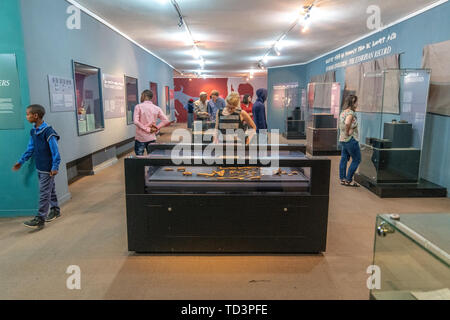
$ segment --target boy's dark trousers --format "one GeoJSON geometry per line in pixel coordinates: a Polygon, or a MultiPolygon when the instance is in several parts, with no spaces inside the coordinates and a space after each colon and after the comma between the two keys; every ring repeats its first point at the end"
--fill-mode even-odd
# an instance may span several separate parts
{"type": "Polygon", "coordinates": [[[56,194],[54,176],[49,175],[51,174],[47,173],[38,172],[39,184],[40,193],[39,210],[39,217],[45,221],[49,212],[49,208],[53,208],[58,211],[60,210],[56,194]]]}

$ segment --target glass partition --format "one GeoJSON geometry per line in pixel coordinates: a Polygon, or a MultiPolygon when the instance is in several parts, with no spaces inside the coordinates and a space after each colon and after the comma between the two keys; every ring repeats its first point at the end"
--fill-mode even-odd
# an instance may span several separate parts
{"type": "Polygon", "coordinates": [[[78,134],[83,135],[102,130],[104,129],[104,119],[101,86],[100,69],[98,68],[75,62],[74,61],[73,66],[75,84],[77,111],[77,116],[78,134]]]}
{"type": "Polygon", "coordinates": [[[338,147],[338,121],[340,110],[341,92],[339,83],[309,83],[307,96],[308,106],[306,114],[307,124],[307,149],[309,153],[314,155],[327,154],[334,154],[339,152],[338,147]]]}
{"type": "Polygon", "coordinates": [[[365,112],[359,112],[361,150],[362,154],[362,160],[359,170],[360,174],[378,183],[417,183],[421,176],[420,171],[428,95],[430,80],[430,71],[425,69],[413,70],[402,70],[394,69],[376,73],[366,73],[363,78],[362,85],[361,108],[365,112]]]}
{"type": "MultiPolygon", "coordinates": [[[[306,137],[305,128],[304,111],[305,105],[302,106],[302,91],[299,87],[298,83],[286,83],[284,84],[280,84],[274,87],[274,92],[278,92],[278,97],[280,105],[283,109],[284,121],[284,130],[283,135],[288,139],[303,139],[306,137]]],[[[306,91],[305,93],[305,99],[306,97],[306,91]]]]}
{"type": "Polygon", "coordinates": [[[129,125],[133,124],[134,114],[134,109],[137,104],[139,104],[138,83],[138,79],[126,76],[125,75],[125,80],[127,108],[127,124],[129,125]]]}

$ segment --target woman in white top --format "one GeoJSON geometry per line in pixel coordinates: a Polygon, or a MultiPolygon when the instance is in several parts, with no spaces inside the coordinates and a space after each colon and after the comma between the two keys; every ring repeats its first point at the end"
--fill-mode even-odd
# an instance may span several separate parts
{"type": "Polygon", "coordinates": [[[342,185],[356,187],[360,186],[353,181],[353,177],[361,161],[361,153],[359,143],[359,138],[358,125],[356,111],[358,103],[358,98],[354,95],[349,95],[345,101],[345,110],[342,111],[339,121],[340,135],[340,140],[342,151],[340,166],[340,180],[342,185]],[[347,172],[347,165],[350,159],[352,157],[352,162],[347,172]]]}

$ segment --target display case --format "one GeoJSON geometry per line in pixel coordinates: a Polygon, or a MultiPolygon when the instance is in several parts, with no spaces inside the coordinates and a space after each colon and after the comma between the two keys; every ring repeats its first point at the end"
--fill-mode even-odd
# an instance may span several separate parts
{"type": "Polygon", "coordinates": [[[282,97],[283,108],[284,112],[285,126],[283,136],[287,139],[306,139],[306,131],[305,112],[306,104],[301,102],[306,102],[306,89],[299,89],[298,83],[294,83],[292,84],[287,84],[283,85],[281,90],[284,90],[284,93],[282,97]]]}
{"type": "Polygon", "coordinates": [[[306,115],[307,119],[307,152],[313,155],[340,155],[338,140],[338,120],[340,109],[340,83],[310,83],[308,86],[308,107],[306,115]]]}
{"type": "Polygon", "coordinates": [[[130,251],[161,253],[318,253],[326,250],[330,172],[330,160],[308,158],[295,147],[259,146],[258,152],[264,152],[255,158],[248,146],[243,153],[234,156],[218,154],[204,154],[207,147],[191,145],[191,152],[182,152],[178,156],[172,152],[177,145],[159,147],[155,146],[147,157],[132,157],[125,159],[128,246],[130,251]]]}
{"type": "Polygon", "coordinates": [[[362,81],[360,109],[365,111],[357,113],[360,127],[361,163],[355,180],[381,196],[389,197],[408,196],[445,196],[446,189],[421,179],[421,165],[429,85],[430,85],[430,71],[421,69],[413,70],[395,70],[365,73],[362,81]]]}
{"type": "MultiPolygon", "coordinates": [[[[450,213],[434,213],[432,214],[424,214],[378,215],[376,224],[373,265],[379,267],[379,273],[374,275],[379,279],[379,287],[371,290],[371,299],[384,300],[437,300],[441,299],[450,300],[450,213]]],[[[377,281],[373,281],[374,287],[377,281]]]]}

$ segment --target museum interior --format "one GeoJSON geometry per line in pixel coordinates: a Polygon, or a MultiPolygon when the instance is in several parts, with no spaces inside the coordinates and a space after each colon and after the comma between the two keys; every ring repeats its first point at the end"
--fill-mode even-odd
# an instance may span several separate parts
{"type": "Polygon", "coordinates": [[[0,0],[0,300],[450,300],[450,8],[449,0],[224,0],[0,0]]]}

